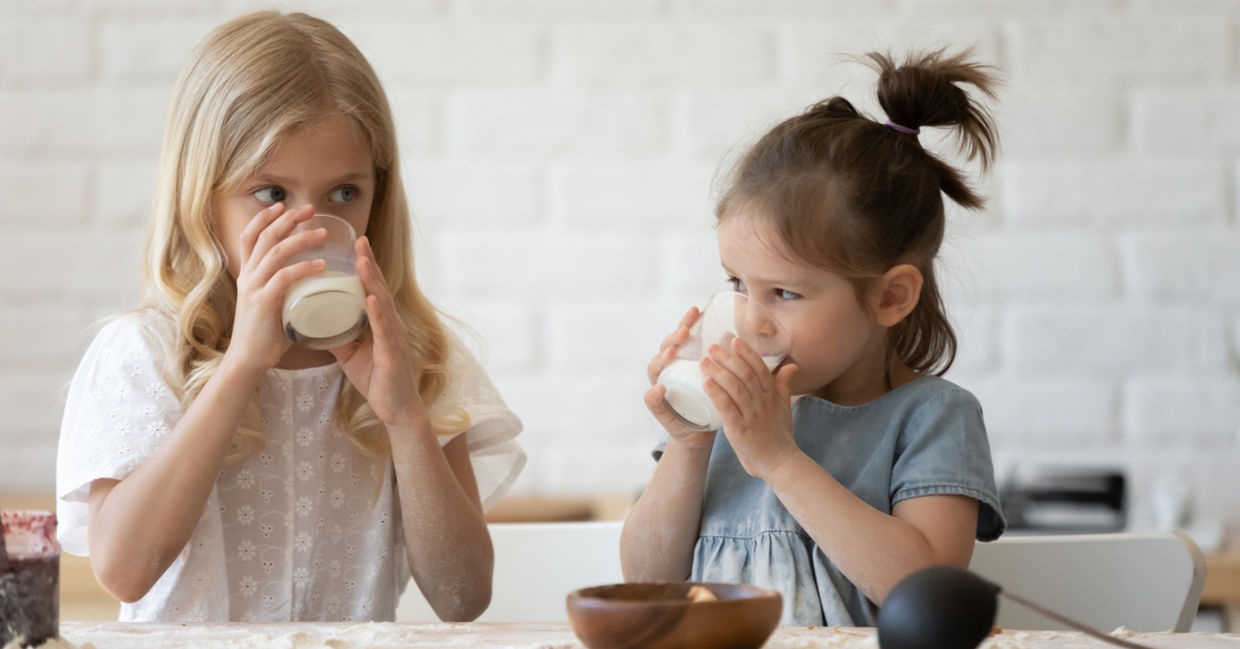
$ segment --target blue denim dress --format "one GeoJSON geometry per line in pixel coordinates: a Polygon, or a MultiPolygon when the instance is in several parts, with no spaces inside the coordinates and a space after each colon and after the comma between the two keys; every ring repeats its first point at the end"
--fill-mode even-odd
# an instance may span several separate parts
{"type": "MultiPolygon", "coordinates": [[[[908,498],[944,494],[963,495],[980,501],[975,537],[985,542],[1000,537],[1006,525],[998,501],[991,458],[980,405],[971,393],[937,376],[923,376],[863,405],[846,407],[806,395],[793,403],[793,426],[796,443],[847,489],[877,510],[890,514],[895,503],[908,498]]],[[[875,626],[877,608],[835,567],[764,482],[745,473],[725,435],[716,436],[707,473],[700,535],[696,544],[691,577],[693,581],[754,584],[780,591],[785,601],[781,624],[875,626]]],[[[666,440],[653,452],[657,460],[661,456],[666,440]]]]}

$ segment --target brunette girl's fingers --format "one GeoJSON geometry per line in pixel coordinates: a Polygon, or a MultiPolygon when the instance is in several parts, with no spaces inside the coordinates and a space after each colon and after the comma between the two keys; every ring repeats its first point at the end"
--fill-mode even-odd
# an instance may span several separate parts
{"type": "Polygon", "coordinates": [[[695,306],[688,309],[682,318],[678,326],[679,327],[689,328],[694,324],[700,315],[699,309],[695,306]]]}
{"type": "Polygon", "coordinates": [[[660,350],[679,345],[684,343],[688,338],[690,334],[690,328],[699,315],[696,307],[691,307],[682,318],[677,327],[673,332],[667,335],[661,343],[660,350]]]}
{"type": "Polygon", "coordinates": [[[734,338],[731,344],[732,351],[736,358],[747,367],[750,374],[753,378],[753,384],[760,386],[765,393],[773,389],[774,383],[771,371],[763,359],[750,345],[740,338],[734,338]]]}
{"type": "Polygon", "coordinates": [[[682,332],[687,331],[683,329],[677,329],[664,337],[659,346],[660,352],[664,351],[669,348],[678,346],[683,340],[682,332]]]}
{"type": "Polygon", "coordinates": [[[648,377],[651,384],[655,384],[659,375],[675,358],[676,348],[669,347],[664,349],[654,356],[648,364],[648,377]]]}
{"type": "Polygon", "coordinates": [[[712,377],[706,379],[703,384],[704,391],[720,414],[725,420],[739,414],[740,410],[734,397],[712,377]]]}
{"type": "Polygon", "coordinates": [[[667,408],[665,400],[667,390],[663,385],[654,385],[643,394],[643,400],[646,406],[660,424],[670,431],[685,425],[667,408]]]}
{"type": "Polygon", "coordinates": [[[778,369],[775,375],[775,381],[777,390],[784,396],[791,397],[790,383],[794,375],[800,368],[794,363],[790,363],[778,369]]]}
{"type": "Polygon", "coordinates": [[[744,375],[739,375],[731,368],[739,363],[734,360],[729,360],[727,365],[714,359],[716,354],[712,352],[710,356],[705,357],[699,362],[705,376],[727,392],[737,402],[751,400],[756,396],[752,391],[744,375]]]}

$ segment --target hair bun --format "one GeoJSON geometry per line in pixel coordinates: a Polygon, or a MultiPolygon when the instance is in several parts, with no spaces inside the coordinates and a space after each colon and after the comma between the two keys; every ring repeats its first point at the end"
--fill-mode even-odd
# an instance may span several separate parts
{"type": "Polygon", "coordinates": [[[969,159],[978,158],[983,169],[987,169],[997,154],[998,140],[993,120],[986,108],[968,95],[960,84],[969,84],[991,100],[995,98],[994,88],[999,84],[993,67],[973,61],[971,48],[950,56],[944,48],[931,52],[910,55],[898,66],[888,54],[872,52],[865,55],[866,62],[879,73],[877,96],[879,103],[890,120],[908,129],[917,129],[923,126],[950,126],[955,128],[961,152],[969,159]]]}
{"type": "Polygon", "coordinates": [[[859,118],[860,114],[850,101],[840,96],[834,96],[818,102],[806,110],[806,114],[820,117],[838,119],[859,118]]]}

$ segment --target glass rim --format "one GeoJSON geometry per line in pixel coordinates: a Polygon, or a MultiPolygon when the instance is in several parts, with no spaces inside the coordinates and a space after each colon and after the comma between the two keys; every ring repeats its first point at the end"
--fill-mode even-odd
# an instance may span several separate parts
{"type": "Polygon", "coordinates": [[[751,305],[759,309],[761,313],[769,319],[775,326],[781,335],[790,341],[791,337],[787,329],[779,319],[777,315],[767,306],[758,301],[751,298],[748,294],[733,290],[721,290],[711,295],[707,300],[705,305],[701,310],[701,314],[704,316],[708,309],[712,309],[716,301],[725,297],[730,297],[734,299],[738,297],[742,298],[747,305],[751,305]]]}

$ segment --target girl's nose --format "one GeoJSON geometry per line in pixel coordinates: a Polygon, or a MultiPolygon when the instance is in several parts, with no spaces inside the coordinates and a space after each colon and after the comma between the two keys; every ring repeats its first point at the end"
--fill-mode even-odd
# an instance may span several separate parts
{"type": "Polygon", "coordinates": [[[771,316],[762,306],[755,304],[747,304],[742,306],[742,320],[744,329],[757,337],[765,338],[775,335],[777,331],[777,326],[771,316]]]}

